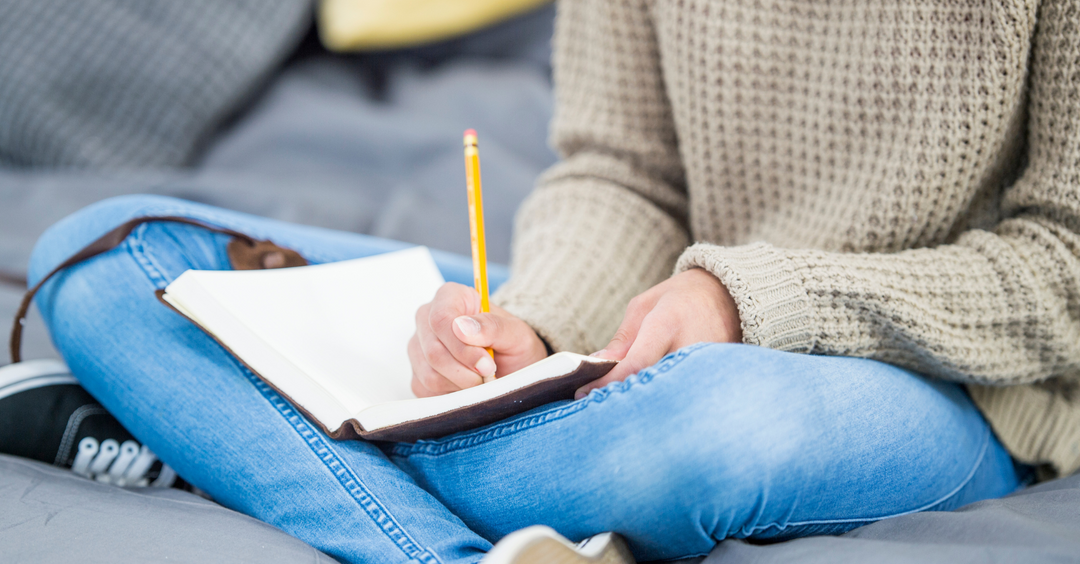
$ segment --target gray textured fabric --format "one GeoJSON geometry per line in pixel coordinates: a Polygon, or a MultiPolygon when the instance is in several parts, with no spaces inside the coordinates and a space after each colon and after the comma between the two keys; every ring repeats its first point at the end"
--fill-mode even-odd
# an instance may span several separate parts
{"type": "Polygon", "coordinates": [[[173,489],[149,488],[120,488],[95,482],[38,462],[0,454],[0,550],[4,562],[111,564],[162,562],[207,564],[211,563],[256,562],[263,564],[332,563],[333,559],[273,527],[188,493],[173,489]]]}
{"type": "Polygon", "coordinates": [[[292,50],[311,22],[310,0],[84,0],[5,0],[0,6],[0,165],[31,167],[139,167],[183,164],[191,159],[199,145],[245,99],[272,68],[292,50]]]}

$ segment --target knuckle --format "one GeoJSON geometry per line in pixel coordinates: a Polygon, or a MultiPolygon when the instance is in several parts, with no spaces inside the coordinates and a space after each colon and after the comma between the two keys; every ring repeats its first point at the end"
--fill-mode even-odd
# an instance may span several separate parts
{"type": "Polygon", "coordinates": [[[457,292],[457,286],[460,285],[453,282],[446,282],[437,290],[436,295],[436,299],[445,298],[451,296],[457,292]]]}
{"type": "Polygon", "coordinates": [[[436,378],[429,387],[432,391],[438,394],[445,394],[461,389],[451,381],[439,373],[436,378]]]}
{"type": "Polygon", "coordinates": [[[432,345],[427,349],[425,350],[427,361],[434,367],[445,367],[453,361],[452,355],[449,352],[440,342],[432,345]]]}
{"type": "Polygon", "coordinates": [[[456,316],[454,312],[448,308],[439,308],[439,309],[432,311],[430,315],[430,322],[432,327],[437,329],[449,326],[452,321],[456,316]]]}
{"type": "Polygon", "coordinates": [[[479,315],[481,326],[481,334],[485,336],[494,336],[503,332],[505,328],[505,321],[500,316],[491,314],[485,314],[480,316],[479,315]]]}
{"type": "Polygon", "coordinates": [[[616,332],[612,339],[612,342],[624,343],[628,341],[630,338],[629,332],[624,328],[620,327],[616,332]]]}
{"type": "Polygon", "coordinates": [[[438,376],[436,372],[428,365],[424,365],[414,371],[414,376],[417,381],[425,390],[432,391],[434,382],[437,380],[438,376]]]}
{"type": "Polygon", "coordinates": [[[420,384],[427,390],[429,394],[442,394],[458,389],[438,371],[429,365],[424,367],[416,373],[420,384]]]}

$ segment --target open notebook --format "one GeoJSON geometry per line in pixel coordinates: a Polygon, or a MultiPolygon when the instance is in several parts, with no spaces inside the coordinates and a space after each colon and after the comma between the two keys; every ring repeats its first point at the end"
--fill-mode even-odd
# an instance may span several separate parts
{"type": "Polygon", "coordinates": [[[437,437],[487,424],[555,400],[571,398],[578,387],[605,374],[616,363],[567,352],[559,353],[492,382],[438,397],[416,398],[410,390],[411,368],[405,348],[415,329],[414,315],[418,307],[431,300],[443,280],[427,248],[416,248],[330,264],[271,270],[229,271],[186,271],[161,293],[161,299],[205,331],[334,438],[406,441],[437,437]]]}

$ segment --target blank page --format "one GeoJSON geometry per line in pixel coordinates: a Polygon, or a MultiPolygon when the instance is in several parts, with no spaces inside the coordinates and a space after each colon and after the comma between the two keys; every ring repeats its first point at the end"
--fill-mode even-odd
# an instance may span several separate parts
{"type": "MultiPolygon", "coordinates": [[[[410,388],[411,370],[406,348],[415,328],[415,311],[431,300],[443,281],[429,251],[422,246],[360,259],[307,267],[250,271],[189,271],[182,276],[195,279],[202,288],[254,334],[337,399],[352,414],[374,404],[414,398],[410,388]]],[[[183,296],[176,296],[187,309],[198,315],[197,304],[184,303],[183,296]]],[[[275,382],[274,375],[262,371],[264,377],[275,382]]]]}

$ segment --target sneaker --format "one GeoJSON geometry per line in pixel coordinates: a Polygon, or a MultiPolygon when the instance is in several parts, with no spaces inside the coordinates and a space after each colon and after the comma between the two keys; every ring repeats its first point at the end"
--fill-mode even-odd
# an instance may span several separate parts
{"type": "Polygon", "coordinates": [[[572,543],[549,527],[538,525],[519,530],[500,540],[484,558],[481,564],[635,564],[634,559],[624,540],[616,533],[604,533],[589,538],[577,544],[572,543]]]}
{"type": "Polygon", "coordinates": [[[0,452],[41,461],[71,470],[88,478],[121,486],[142,486],[192,488],[177,476],[174,470],[161,462],[145,445],[141,445],[118,421],[82,388],[63,362],[52,360],[35,360],[0,367],[0,452]]]}

